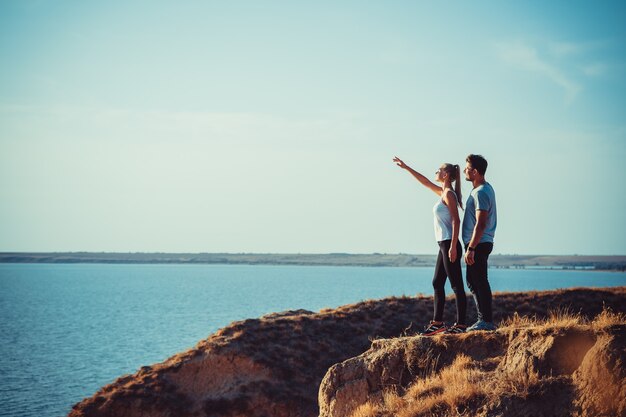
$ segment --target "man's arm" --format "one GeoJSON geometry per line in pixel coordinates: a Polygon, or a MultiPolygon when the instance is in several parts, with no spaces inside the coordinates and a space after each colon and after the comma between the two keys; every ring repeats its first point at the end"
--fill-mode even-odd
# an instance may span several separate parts
{"type": "Polygon", "coordinates": [[[469,247],[475,248],[479,244],[483,234],[486,228],[487,223],[489,214],[486,210],[476,210],[477,221],[474,228],[473,232],[472,237],[469,243],[469,247]]]}
{"type": "Polygon", "coordinates": [[[465,260],[468,265],[474,265],[474,251],[468,248],[475,248],[479,244],[486,227],[489,214],[486,210],[476,210],[476,216],[477,220],[468,247],[465,254],[465,260]]]}

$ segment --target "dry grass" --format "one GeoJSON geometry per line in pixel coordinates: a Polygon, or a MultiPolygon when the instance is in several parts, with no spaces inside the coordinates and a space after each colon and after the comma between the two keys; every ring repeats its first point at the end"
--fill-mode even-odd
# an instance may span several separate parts
{"type": "Polygon", "coordinates": [[[378,405],[368,402],[363,404],[356,409],[351,415],[351,417],[375,417],[379,416],[380,407],[378,405]]]}
{"type": "Polygon", "coordinates": [[[533,390],[536,387],[542,382],[539,373],[533,369],[518,369],[513,372],[498,372],[495,377],[490,379],[487,383],[485,388],[491,398],[496,399],[504,395],[512,396],[526,399],[533,390]]]}
{"type": "Polygon", "coordinates": [[[444,413],[448,410],[455,410],[457,414],[462,414],[463,405],[475,397],[485,394],[481,386],[485,375],[475,367],[475,363],[467,355],[459,354],[451,365],[443,369],[438,373],[433,373],[427,378],[419,379],[402,395],[390,390],[384,392],[382,400],[379,404],[368,402],[356,410],[350,417],[411,417],[424,414],[434,415],[444,413]]]}
{"type": "Polygon", "coordinates": [[[511,316],[507,318],[500,323],[500,328],[508,330],[515,328],[518,329],[523,328],[527,329],[530,328],[538,330],[545,328],[565,328],[565,329],[588,324],[588,320],[579,313],[573,312],[567,308],[550,310],[546,318],[539,318],[535,315],[531,316],[521,316],[516,312],[511,316]]]}
{"type": "Polygon", "coordinates": [[[433,409],[444,408],[455,411],[460,406],[471,399],[483,393],[479,383],[482,379],[483,373],[477,369],[471,358],[463,354],[459,354],[452,364],[430,378],[417,381],[407,391],[406,396],[410,401],[411,413],[423,413],[433,409]]]}
{"type": "Polygon", "coordinates": [[[609,308],[604,308],[602,312],[593,319],[591,326],[595,329],[601,329],[617,325],[622,325],[626,324],[626,314],[618,312],[619,313],[615,313],[609,308]]]}
{"type": "Polygon", "coordinates": [[[394,390],[386,390],[383,394],[383,402],[385,409],[392,409],[397,410],[403,408],[405,405],[405,400],[394,390]]]}
{"type": "Polygon", "coordinates": [[[500,324],[500,329],[508,330],[514,328],[531,328],[539,330],[543,328],[570,328],[578,326],[590,326],[595,329],[599,329],[622,324],[626,324],[626,314],[620,312],[615,313],[609,308],[605,307],[600,314],[591,320],[578,313],[573,312],[567,308],[554,310],[549,311],[547,318],[539,318],[536,316],[521,316],[516,313],[504,320],[500,324]]]}
{"type": "Polygon", "coordinates": [[[378,403],[367,402],[356,410],[350,417],[412,417],[424,415],[434,416],[439,415],[471,415],[472,409],[469,404],[478,402],[482,399],[491,399],[495,400],[504,395],[510,395],[525,398],[540,381],[538,374],[521,372],[514,375],[502,372],[496,375],[478,369],[477,364],[464,354],[460,354],[451,365],[434,374],[427,378],[416,380],[406,391],[403,395],[390,391],[384,392],[382,401],[378,403]]]}
{"type": "MultiPolygon", "coordinates": [[[[405,417],[449,415],[471,415],[477,404],[490,402],[497,403],[504,397],[514,397],[526,399],[541,387],[543,380],[536,370],[523,368],[503,369],[492,372],[481,369],[480,364],[461,352],[450,365],[436,372],[438,357],[429,353],[422,356],[423,362],[427,359],[431,363],[419,363],[417,367],[424,370],[402,394],[392,390],[385,391],[380,401],[366,403],[356,410],[350,417],[405,417]]],[[[626,323],[626,315],[622,313],[613,313],[610,309],[606,308],[592,320],[585,319],[582,315],[566,309],[552,311],[544,318],[514,315],[501,324],[500,329],[507,330],[524,328],[538,331],[557,328],[566,329],[583,326],[599,329],[626,323]]],[[[606,389],[614,395],[615,389],[606,389]]]]}

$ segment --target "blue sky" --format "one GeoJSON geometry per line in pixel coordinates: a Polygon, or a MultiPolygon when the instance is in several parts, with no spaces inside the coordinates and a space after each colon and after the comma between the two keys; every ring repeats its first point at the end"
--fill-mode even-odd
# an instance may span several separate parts
{"type": "MultiPolygon", "coordinates": [[[[0,218],[0,251],[337,252],[435,253],[431,209],[437,198],[391,162],[395,154],[431,178],[442,161],[463,164],[467,153],[481,153],[490,161],[487,177],[497,192],[499,215],[494,253],[543,254],[626,254],[626,200],[621,189],[623,163],[626,159],[626,7],[619,2],[305,2],[5,1],[0,4],[0,218]]],[[[463,183],[465,197],[471,184],[463,183]]]]}

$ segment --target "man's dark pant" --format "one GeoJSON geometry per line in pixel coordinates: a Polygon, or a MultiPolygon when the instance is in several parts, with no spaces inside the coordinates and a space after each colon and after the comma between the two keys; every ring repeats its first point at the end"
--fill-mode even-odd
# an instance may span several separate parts
{"type": "Polygon", "coordinates": [[[482,320],[489,322],[493,322],[492,311],[492,294],[488,279],[488,258],[493,248],[493,243],[485,242],[477,245],[475,249],[473,265],[467,265],[466,274],[467,284],[475,300],[478,312],[478,320],[482,320]]]}

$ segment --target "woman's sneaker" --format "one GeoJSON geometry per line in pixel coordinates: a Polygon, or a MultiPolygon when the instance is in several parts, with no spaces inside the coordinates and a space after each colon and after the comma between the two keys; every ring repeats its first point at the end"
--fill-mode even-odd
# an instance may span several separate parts
{"type": "Polygon", "coordinates": [[[481,320],[479,320],[467,329],[467,331],[476,331],[480,330],[485,331],[494,331],[498,328],[492,322],[488,322],[481,320]]]}
{"type": "Polygon", "coordinates": [[[423,336],[432,336],[438,334],[443,333],[447,328],[443,322],[440,322],[430,321],[429,325],[427,326],[421,334],[423,336]]]}
{"type": "Polygon", "coordinates": [[[444,333],[447,334],[456,334],[465,333],[467,328],[467,326],[462,324],[457,324],[455,323],[454,325],[446,329],[444,333]]]}

